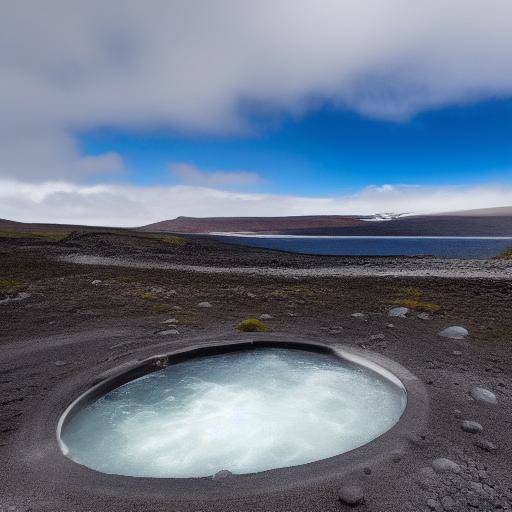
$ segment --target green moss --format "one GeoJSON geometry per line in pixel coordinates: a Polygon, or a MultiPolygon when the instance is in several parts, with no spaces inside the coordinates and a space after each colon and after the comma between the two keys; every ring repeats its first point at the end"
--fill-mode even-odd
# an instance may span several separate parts
{"type": "Polygon", "coordinates": [[[171,305],[164,303],[156,303],[158,304],[153,304],[152,303],[151,308],[154,312],[161,313],[167,313],[173,310],[173,308],[171,305]]]}
{"type": "Polygon", "coordinates": [[[268,330],[265,324],[259,320],[254,318],[250,318],[242,321],[237,325],[236,329],[242,332],[264,332],[268,330]]]}
{"type": "Polygon", "coordinates": [[[19,279],[9,278],[0,278],[0,292],[8,294],[12,293],[16,293],[25,289],[26,289],[27,285],[25,282],[19,279]]]}
{"type": "Polygon", "coordinates": [[[497,256],[496,257],[497,259],[501,259],[512,260],[512,247],[510,247],[505,250],[497,256]]]}

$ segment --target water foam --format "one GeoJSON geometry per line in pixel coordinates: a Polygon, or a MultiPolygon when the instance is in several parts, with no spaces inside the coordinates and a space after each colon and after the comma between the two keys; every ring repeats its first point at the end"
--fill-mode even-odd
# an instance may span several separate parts
{"type": "Polygon", "coordinates": [[[402,390],[382,377],[360,366],[348,363],[332,356],[299,350],[275,349],[259,349],[199,358],[173,365],[130,382],[112,391],[79,412],[64,428],[62,438],[69,450],[68,456],[79,463],[105,473],[152,477],[189,477],[208,476],[225,469],[238,473],[248,473],[301,464],[334,456],[362,445],[379,436],[397,422],[404,409],[406,398],[402,390]]]}

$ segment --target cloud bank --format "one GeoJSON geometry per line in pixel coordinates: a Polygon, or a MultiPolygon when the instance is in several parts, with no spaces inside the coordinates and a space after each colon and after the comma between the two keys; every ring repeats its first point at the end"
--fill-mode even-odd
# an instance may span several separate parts
{"type": "Polygon", "coordinates": [[[399,121],[428,108],[512,95],[512,2],[508,0],[451,0],[447,3],[425,0],[265,0],[255,1],[151,0],[140,2],[120,0],[47,0],[39,2],[21,0],[3,3],[0,25],[0,176],[25,180],[64,179],[78,181],[87,176],[123,170],[120,155],[96,155],[94,162],[76,145],[75,134],[104,126],[138,130],[167,128],[195,133],[247,133],[252,129],[244,111],[253,103],[297,116],[322,101],[366,115],[399,121]]]}
{"type": "Polygon", "coordinates": [[[217,171],[209,172],[203,171],[191,164],[185,163],[178,163],[170,165],[171,174],[186,185],[199,186],[215,188],[241,188],[248,187],[260,184],[263,180],[257,173],[245,171],[217,171]]]}
{"type": "Polygon", "coordinates": [[[182,215],[199,217],[214,216],[270,216],[316,214],[370,214],[380,212],[405,212],[428,213],[507,205],[512,205],[512,186],[439,187],[397,186],[368,187],[356,194],[340,197],[305,197],[233,192],[193,186],[155,187],[140,187],[128,185],[98,185],[92,186],[78,185],[65,182],[48,182],[40,184],[29,184],[16,181],[0,180],[0,218],[32,222],[48,222],[112,226],[134,227],[182,215]]]}

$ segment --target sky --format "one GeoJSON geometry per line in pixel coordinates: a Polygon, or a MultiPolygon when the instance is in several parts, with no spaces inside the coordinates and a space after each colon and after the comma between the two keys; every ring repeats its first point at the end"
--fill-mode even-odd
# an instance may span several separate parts
{"type": "Polygon", "coordinates": [[[22,0],[3,5],[0,27],[0,218],[29,221],[135,226],[178,216],[365,214],[381,212],[433,212],[512,205],[512,3],[508,0],[434,2],[419,0],[320,0],[202,1],[56,0],[22,0]]]}

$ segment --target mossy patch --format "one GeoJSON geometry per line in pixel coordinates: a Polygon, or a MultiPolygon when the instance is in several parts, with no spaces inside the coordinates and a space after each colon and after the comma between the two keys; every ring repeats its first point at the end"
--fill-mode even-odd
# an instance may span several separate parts
{"type": "Polygon", "coordinates": [[[151,305],[151,308],[154,312],[159,313],[167,313],[173,310],[173,306],[170,305],[165,303],[157,303],[151,305]]]}
{"type": "Polygon", "coordinates": [[[27,288],[27,284],[23,280],[11,278],[0,278],[0,292],[8,294],[15,293],[19,292],[27,288]]]}
{"type": "Polygon", "coordinates": [[[414,299],[407,299],[398,301],[397,302],[398,305],[414,310],[432,313],[438,312],[442,309],[440,305],[434,303],[428,302],[424,302],[414,299]]]}
{"type": "Polygon", "coordinates": [[[254,318],[250,318],[245,320],[244,320],[239,323],[236,328],[238,331],[245,332],[266,332],[268,329],[266,325],[258,319],[254,318]]]}
{"type": "Polygon", "coordinates": [[[512,260],[512,247],[508,248],[498,255],[497,254],[496,259],[501,259],[512,260]]]}

